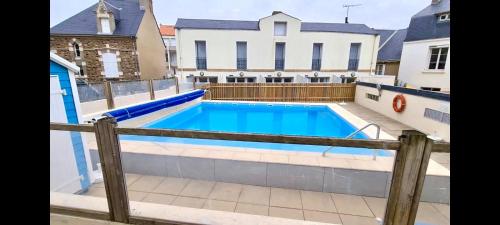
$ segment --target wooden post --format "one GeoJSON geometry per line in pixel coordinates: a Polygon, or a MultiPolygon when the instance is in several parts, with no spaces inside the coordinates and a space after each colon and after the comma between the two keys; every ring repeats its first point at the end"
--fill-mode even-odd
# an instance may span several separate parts
{"type": "Polygon", "coordinates": [[[175,77],[176,92],[176,94],[180,93],[179,84],[178,77],[175,77]]]}
{"type": "Polygon", "coordinates": [[[106,97],[108,109],[112,109],[115,108],[114,101],[113,93],[112,91],[112,87],[110,81],[105,81],[104,84],[104,92],[106,97]]]}
{"type": "Polygon", "coordinates": [[[110,220],[128,224],[130,210],[126,184],[123,170],[121,162],[121,151],[118,136],[114,129],[117,127],[116,119],[112,117],[104,117],[97,120],[94,124],[95,133],[103,176],[109,211],[110,220]]]}
{"type": "Polygon", "coordinates": [[[415,220],[416,215],[425,177],[426,171],[432,148],[432,140],[428,139],[426,135],[417,131],[405,130],[399,138],[401,145],[400,149],[397,153],[395,159],[391,186],[388,198],[384,220],[384,225],[413,225],[415,220]]]}
{"type": "Polygon", "coordinates": [[[150,99],[153,100],[155,99],[155,95],[154,90],[153,81],[151,78],[149,81],[149,85],[150,99]]]}

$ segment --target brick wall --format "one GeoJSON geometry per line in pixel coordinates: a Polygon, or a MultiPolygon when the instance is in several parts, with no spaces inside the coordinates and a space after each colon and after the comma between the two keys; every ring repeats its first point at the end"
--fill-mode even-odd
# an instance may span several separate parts
{"type": "Polygon", "coordinates": [[[57,36],[50,36],[50,50],[69,61],[74,62],[79,66],[84,67],[84,74],[91,80],[98,80],[104,78],[103,71],[103,66],[101,61],[99,52],[103,53],[107,51],[116,52],[120,52],[117,56],[121,61],[118,62],[118,68],[121,73],[120,76],[121,79],[139,79],[140,69],[138,65],[136,50],[134,46],[136,39],[124,37],[79,37],[57,36]],[[81,55],[79,59],[75,57],[72,44],[74,42],[79,43],[80,47],[81,55]]]}

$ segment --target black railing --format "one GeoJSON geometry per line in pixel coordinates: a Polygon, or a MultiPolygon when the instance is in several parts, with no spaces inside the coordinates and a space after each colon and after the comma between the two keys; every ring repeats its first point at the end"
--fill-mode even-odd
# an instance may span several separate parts
{"type": "Polygon", "coordinates": [[[275,62],[275,70],[278,70],[283,71],[284,69],[284,59],[276,59],[275,62]]]}
{"type": "Polygon", "coordinates": [[[247,59],[245,58],[237,58],[237,69],[240,70],[247,70],[247,59]]]}
{"type": "Polygon", "coordinates": [[[349,71],[357,71],[358,69],[359,59],[349,59],[348,68],[349,71]]]}
{"type": "Polygon", "coordinates": [[[313,59],[312,62],[312,70],[315,71],[320,71],[321,69],[321,59],[313,59]]]}
{"type": "Polygon", "coordinates": [[[196,58],[196,61],[197,69],[205,69],[205,70],[207,69],[207,65],[206,58],[196,58]]]}

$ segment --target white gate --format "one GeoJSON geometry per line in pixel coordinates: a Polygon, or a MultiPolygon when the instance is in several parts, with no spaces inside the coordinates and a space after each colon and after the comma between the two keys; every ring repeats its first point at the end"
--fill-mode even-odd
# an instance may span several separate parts
{"type": "MultiPolygon", "coordinates": [[[[80,182],[81,178],[78,173],[70,132],[66,131],[58,131],[50,130],[50,190],[58,192],[74,193],[80,190],[81,188],[80,182]]],[[[63,99],[64,92],[61,89],[58,76],[50,76],[50,122],[68,123],[63,99]]]]}

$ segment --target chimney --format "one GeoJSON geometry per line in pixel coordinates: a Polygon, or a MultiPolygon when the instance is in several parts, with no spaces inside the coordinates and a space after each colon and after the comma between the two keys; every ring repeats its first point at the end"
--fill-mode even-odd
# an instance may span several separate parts
{"type": "Polygon", "coordinates": [[[433,5],[438,3],[441,1],[439,0],[431,0],[431,4],[433,5]]]}
{"type": "Polygon", "coordinates": [[[345,17],[345,23],[348,24],[348,17],[345,17]]]}
{"type": "Polygon", "coordinates": [[[144,10],[149,9],[152,13],[153,11],[152,0],[139,0],[139,2],[140,10],[144,10]]]}
{"type": "Polygon", "coordinates": [[[273,15],[278,14],[283,12],[280,11],[273,11],[272,14],[273,15]]]}

